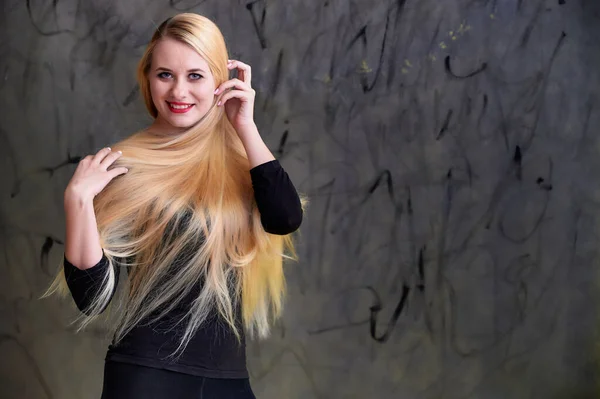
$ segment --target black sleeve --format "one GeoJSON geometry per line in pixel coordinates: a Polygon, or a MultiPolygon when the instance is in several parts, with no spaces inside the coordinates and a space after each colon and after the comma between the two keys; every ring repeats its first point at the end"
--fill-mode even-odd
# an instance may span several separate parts
{"type": "MultiPolygon", "coordinates": [[[[108,259],[103,252],[103,257],[97,264],[90,268],[83,270],[79,269],[67,260],[66,255],[64,258],[64,268],[65,278],[73,299],[79,310],[88,315],[88,309],[93,300],[101,289],[104,276],[109,265],[108,259]]],[[[115,287],[111,295],[115,293],[119,277],[118,269],[115,266],[115,287]]]]}
{"type": "Polygon", "coordinates": [[[273,160],[254,167],[250,171],[256,203],[261,216],[261,222],[265,231],[272,234],[283,235],[290,234],[299,228],[303,218],[303,212],[298,194],[287,173],[280,164],[278,160],[273,160]]]}

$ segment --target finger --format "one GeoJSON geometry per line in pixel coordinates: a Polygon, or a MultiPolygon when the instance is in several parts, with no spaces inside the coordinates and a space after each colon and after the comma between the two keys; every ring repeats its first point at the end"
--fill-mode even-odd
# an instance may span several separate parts
{"type": "Polygon", "coordinates": [[[249,65],[237,60],[229,60],[228,64],[228,68],[230,69],[237,68],[238,70],[238,77],[244,82],[249,85],[251,84],[251,69],[250,65],[249,65]]]}
{"type": "Polygon", "coordinates": [[[111,180],[116,177],[120,175],[122,175],[128,172],[128,169],[124,167],[117,167],[119,168],[114,168],[108,171],[109,176],[111,180]]]}
{"type": "Polygon", "coordinates": [[[250,93],[244,91],[238,90],[232,90],[223,95],[217,104],[217,106],[221,106],[225,104],[227,101],[233,98],[238,98],[243,101],[248,101],[250,98],[250,93]]]}
{"type": "Polygon", "coordinates": [[[105,157],[101,162],[99,166],[105,170],[111,165],[122,155],[122,151],[113,151],[105,157]]]}
{"type": "Polygon", "coordinates": [[[252,88],[244,82],[236,78],[234,78],[223,83],[215,90],[215,94],[218,94],[224,92],[229,89],[236,89],[241,90],[248,91],[252,90],[252,88]]]}
{"type": "Polygon", "coordinates": [[[97,164],[101,164],[99,163],[111,152],[111,148],[109,147],[105,147],[96,153],[96,154],[93,158],[93,162],[97,164]]]}
{"type": "Polygon", "coordinates": [[[248,90],[250,90],[250,87],[242,81],[236,78],[233,78],[221,84],[217,90],[216,89],[215,94],[222,93],[229,89],[248,90]]]}

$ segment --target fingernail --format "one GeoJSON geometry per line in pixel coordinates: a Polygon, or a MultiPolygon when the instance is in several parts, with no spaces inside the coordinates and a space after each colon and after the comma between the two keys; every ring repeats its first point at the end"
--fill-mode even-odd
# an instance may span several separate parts
{"type": "Polygon", "coordinates": [[[122,151],[119,150],[118,153],[121,154],[122,154],[122,151]]]}
{"type": "Polygon", "coordinates": [[[106,148],[109,150],[111,150],[111,148],[109,147],[106,148]]]}
{"type": "Polygon", "coordinates": [[[217,106],[220,106],[222,102],[223,101],[219,101],[217,104],[217,106]]]}
{"type": "Polygon", "coordinates": [[[217,88],[214,92],[214,94],[217,94],[219,92],[219,88],[217,88]]]}

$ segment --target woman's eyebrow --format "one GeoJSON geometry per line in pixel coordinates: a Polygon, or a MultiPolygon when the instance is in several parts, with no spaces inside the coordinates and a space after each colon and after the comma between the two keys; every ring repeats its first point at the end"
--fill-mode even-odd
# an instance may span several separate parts
{"type": "MultiPolygon", "coordinates": [[[[197,72],[206,73],[205,71],[200,68],[194,68],[187,71],[189,73],[193,72],[197,72]]],[[[161,70],[169,72],[174,72],[168,68],[164,67],[157,67],[156,70],[161,70]]]]}

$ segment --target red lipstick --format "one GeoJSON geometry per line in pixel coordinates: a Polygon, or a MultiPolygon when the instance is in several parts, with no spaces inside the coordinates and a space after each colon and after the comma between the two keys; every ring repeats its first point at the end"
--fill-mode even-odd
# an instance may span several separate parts
{"type": "Polygon", "coordinates": [[[192,107],[195,105],[193,104],[178,102],[171,102],[167,101],[167,103],[171,112],[176,113],[185,113],[192,109],[192,107]]]}

